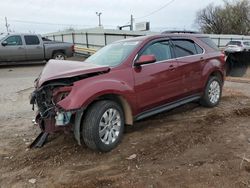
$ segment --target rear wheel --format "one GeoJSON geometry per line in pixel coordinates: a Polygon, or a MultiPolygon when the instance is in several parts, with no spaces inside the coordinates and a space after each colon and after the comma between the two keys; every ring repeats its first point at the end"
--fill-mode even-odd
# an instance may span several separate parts
{"type": "Polygon", "coordinates": [[[53,55],[53,59],[60,60],[65,60],[66,58],[65,54],[61,52],[57,52],[53,55]]]}
{"type": "Polygon", "coordinates": [[[87,112],[83,122],[82,131],[82,136],[85,143],[91,149],[103,152],[107,152],[115,148],[121,140],[122,138],[124,127],[124,115],[122,110],[120,106],[115,102],[107,100],[99,101],[95,103],[91,106],[87,112]]]}
{"type": "Polygon", "coordinates": [[[205,89],[204,94],[200,101],[200,103],[204,106],[209,107],[213,107],[219,104],[221,98],[222,90],[222,83],[221,79],[215,76],[211,76],[208,81],[205,89]]]}

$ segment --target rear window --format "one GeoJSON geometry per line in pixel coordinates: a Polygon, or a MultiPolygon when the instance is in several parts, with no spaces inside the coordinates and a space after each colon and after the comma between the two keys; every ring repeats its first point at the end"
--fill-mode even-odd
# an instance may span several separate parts
{"type": "Polygon", "coordinates": [[[231,41],[227,44],[230,45],[235,45],[240,46],[241,44],[241,42],[239,41],[231,41]]]}
{"type": "Polygon", "coordinates": [[[24,36],[26,45],[39,45],[40,43],[39,38],[37,36],[31,35],[26,35],[28,36],[24,36]]]}
{"type": "Polygon", "coordinates": [[[47,39],[49,38],[42,37],[42,40],[45,41],[53,41],[49,39],[47,39]]]}
{"type": "Polygon", "coordinates": [[[207,37],[199,37],[199,39],[213,49],[217,51],[219,51],[219,49],[215,43],[213,42],[211,38],[207,37]]]}

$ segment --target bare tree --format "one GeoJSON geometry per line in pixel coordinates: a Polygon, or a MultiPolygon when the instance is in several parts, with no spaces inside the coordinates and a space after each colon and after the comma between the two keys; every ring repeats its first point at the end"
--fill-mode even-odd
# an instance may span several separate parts
{"type": "Polygon", "coordinates": [[[224,2],[224,6],[214,6],[214,4],[211,4],[206,7],[198,12],[197,11],[196,22],[199,26],[201,31],[205,33],[220,34],[249,34],[250,30],[250,1],[248,0],[240,0],[231,2],[225,0],[224,2]]]}

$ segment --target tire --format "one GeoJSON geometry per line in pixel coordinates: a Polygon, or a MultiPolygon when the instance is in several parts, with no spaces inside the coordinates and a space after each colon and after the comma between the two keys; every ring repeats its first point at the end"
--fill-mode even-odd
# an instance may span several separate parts
{"type": "Polygon", "coordinates": [[[66,58],[65,54],[61,52],[58,52],[54,53],[54,54],[52,58],[58,60],[65,60],[66,58]]]}
{"type": "Polygon", "coordinates": [[[218,105],[220,101],[222,92],[222,83],[221,79],[215,76],[210,76],[212,77],[209,77],[203,96],[200,101],[200,104],[206,107],[214,107],[218,105]]]}
{"type": "Polygon", "coordinates": [[[82,136],[85,143],[90,149],[102,152],[106,152],[110,151],[116,147],[121,140],[123,135],[124,127],[124,115],[123,111],[120,106],[115,102],[108,100],[104,100],[102,101],[98,101],[92,105],[90,107],[87,111],[82,125],[82,136]]]}

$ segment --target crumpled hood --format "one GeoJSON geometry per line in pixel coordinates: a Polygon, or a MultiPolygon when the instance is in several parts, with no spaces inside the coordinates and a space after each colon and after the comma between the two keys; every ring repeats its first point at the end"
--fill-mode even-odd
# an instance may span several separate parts
{"type": "Polygon", "coordinates": [[[45,82],[62,78],[68,78],[72,77],[86,74],[93,73],[108,71],[110,68],[106,66],[105,67],[84,62],[77,61],[59,60],[50,60],[46,65],[43,70],[38,79],[37,87],[38,85],[38,87],[42,86],[45,82]]]}

